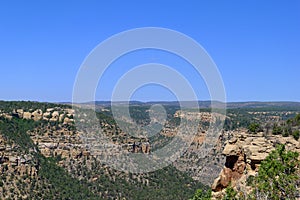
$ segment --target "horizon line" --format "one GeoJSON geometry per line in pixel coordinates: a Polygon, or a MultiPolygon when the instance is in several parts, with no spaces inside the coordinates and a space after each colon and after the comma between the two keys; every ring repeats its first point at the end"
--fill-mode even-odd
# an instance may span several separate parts
{"type": "Polygon", "coordinates": [[[242,101],[244,100],[231,101],[227,101],[225,102],[217,100],[184,100],[180,101],[174,100],[151,100],[147,101],[139,100],[129,100],[131,101],[125,100],[112,101],[110,100],[98,100],[81,102],[63,101],[53,101],[33,100],[8,100],[0,99],[0,103],[1,101],[8,102],[19,102],[23,101],[28,102],[50,103],[71,103],[80,104],[96,102],[116,102],[114,103],[123,102],[136,102],[143,103],[162,102],[205,102],[209,102],[228,103],[300,103],[300,101],[284,100],[262,100],[264,101],[258,100],[248,100],[242,101]]]}

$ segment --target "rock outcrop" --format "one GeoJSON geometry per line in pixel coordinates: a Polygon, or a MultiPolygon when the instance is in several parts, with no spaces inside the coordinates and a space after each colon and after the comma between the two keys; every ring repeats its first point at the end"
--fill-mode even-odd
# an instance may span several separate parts
{"type": "Polygon", "coordinates": [[[0,199],[10,199],[10,193],[12,193],[12,188],[14,188],[13,195],[19,195],[20,199],[27,199],[25,194],[23,197],[24,191],[17,185],[21,182],[27,183],[33,179],[37,179],[38,173],[38,169],[36,161],[32,153],[35,149],[29,149],[29,152],[25,152],[21,150],[20,146],[4,137],[0,134],[0,173],[1,171],[0,182],[1,185],[0,190],[0,199]],[[7,191],[5,196],[4,191],[7,191]]]}
{"type": "Polygon", "coordinates": [[[232,187],[236,188],[236,190],[244,193],[248,193],[251,189],[250,187],[246,186],[246,181],[248,177],[257,173],[261,162],[268,156],[271,151],[275,149],[276,144],[285,144],[287,149],[290,150],[296,151],[300,153],[300,145],[298,141],[291,137],[273,136],[265,136],[261,133],[256,134],[256,135],[245,132],[240,132],[239,134],[235,134],[233,138],[225,143],[226,145],[222,153],[226,158],[225,166],[224,167],[212,185],[213,196],[215,200],[216,199],[222,198],[225,192],[225,188],[231,184],[232,187]]]}
{"type": "Polygon", "coordinates": [[[72,109],[65,109],[57,107],[53,108],[49,108],[44,112],[40,109],[39,109],[32,111],[25,111],[22,109],[16,109],[14,110],[10,113],[2,113],[0,110],[0,116],[2,116],[8,119],[12,119],[12,117],[17,117],[23,119],[31,119],[35,121],[43,120],[53,122],[62,122],[65,124],[70,124],[74,123],[74,115],[75,111],[72,109]]]}

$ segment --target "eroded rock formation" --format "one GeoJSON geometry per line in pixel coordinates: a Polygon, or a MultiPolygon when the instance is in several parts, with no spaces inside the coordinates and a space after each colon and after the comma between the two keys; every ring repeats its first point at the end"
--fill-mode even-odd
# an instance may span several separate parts
{"type": "Polygon", "coordinates": [[[0,116],[2,116],[8,119],[12,119],[12,117],[17,117],[23,119],[32,119],[35,121],[43,120],[53,122],[62,122],[65,124],[69,124],[74,122],[73,116],[75,111],[72,109],[65,109],[57,107],[53,108],[49,108],[44,112],[40,109],[35,110],[25,111],[22,109],[16,109],[12,111],[14,112],[9,113],[1,112],[0,110],[0,116]]]}
{"type": "Polygon", "coordinates": [[[236,134],[232,139],[226,142],[226,145],[222,153],[226,158],[225,166],[224,167],[212,185],[213,194],[213,198],[216,199],[222,198],[225,192],[225,188],[230,185],[240,192],[246,194],[252,189],[248,186],[246,186],[246,181],[249,176],[254,175],[258,172],[259,167],[261,163],[276,146],[278,143],[285,144],[287,149],[290,150],[296,151],[300,153],[300,145],[298,141],[291,137],[274,136],[270,136],[266,137],[261,133],[255,135],[245,132],[241,132],[236,134]]]}

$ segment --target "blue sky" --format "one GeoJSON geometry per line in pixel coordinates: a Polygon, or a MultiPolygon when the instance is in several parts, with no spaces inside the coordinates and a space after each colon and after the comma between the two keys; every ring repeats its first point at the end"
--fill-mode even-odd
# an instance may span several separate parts
{"type": "MultiPolygon", "coordinates": [[[[0,99],[7,100],[71,101],[73,86],[77,72],[84,59],[94,47],[104,40],[113,35],[126,30],[141,27],[162,27],[172,29],[186,34],[203,46],[210,55],[218,67],[223,79],[226,91],[227,101],[300,101],[300,83],[299,79],[300,71],[300,1],[278,1],[274,0],[256,1],[195,1],[28,1],[13,1],[0,1],[0,63],[1,69],[0,88],[0,99]]],[[[180,61],[176,58],[158,51],[149,50],[135,55],[124,60],[120,59],[111,66],[112,73],[107,73],[99,85],[96,96],[97,100],[109,100],[114,83],[118,78],[135,64],[154,62],[166,63],[180,70],[180,61]]],[[[143,100],[174,100],[174,96],[171,92],[153,85],[139,89],[134,95],[132,99],[143,100]]],[[[194,87],[200,100],[209,100],[209,95],[201,78],[197,81],[192,79],[193,69],[184,68],[182,72],[194,87]]]]}

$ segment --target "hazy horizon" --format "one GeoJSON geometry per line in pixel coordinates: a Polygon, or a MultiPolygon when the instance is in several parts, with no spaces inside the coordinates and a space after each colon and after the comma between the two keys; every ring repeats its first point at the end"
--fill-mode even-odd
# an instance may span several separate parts
{"type": "MultiPolygon", "coordinates": [[[[128,102],[125,100],[112,101],[108,100],[99,100],[83,102],[62,101],[47,101],[29,100],[10,100],[0,99],[0,101],[27,101],[31,102],[50,103],[59,103],[57,104],[63,103],[67,103],[84,104],[97,102],[102,103],[106,103],[114,102],[119,103],[128,102]]],[[[229,101],[223,102],[215,100],[198,100],[195,102],[205,102],[207,103],[212,101],[215,102],[220,103],[224,103],[228,104],[229,103],[300,103],[300,101],[276,101],[278,100],[270,101],[229,101]]],[[[161,102],[172,103],[179,102],[181,101],[165,100],[152,100],[148,101],[132,100],[128,101],[130,102],[147,103],[152,103],[161,102]]],[[[196,101],[190,100],[184,100],[180,102],[194,102],[196,101]]]]}

